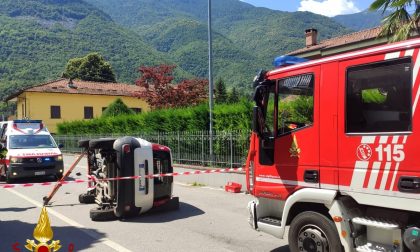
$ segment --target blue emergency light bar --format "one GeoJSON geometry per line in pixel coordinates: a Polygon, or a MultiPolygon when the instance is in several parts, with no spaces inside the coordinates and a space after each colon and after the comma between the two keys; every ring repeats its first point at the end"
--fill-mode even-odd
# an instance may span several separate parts
{"type": "Polygon", "coordinates": [[[42,123],[42,120],[13,120],[13,123],[42,123]]]}
{"type": "Polygon", "coordinates": [[[308,59],[296,57],[294,56],[283,55],[283,56],[276,57],[273,62],[274,67],[277,68],[283,67],[286,66],[293,65],[305,62],[309,61],[308,60],[308,59]]]}

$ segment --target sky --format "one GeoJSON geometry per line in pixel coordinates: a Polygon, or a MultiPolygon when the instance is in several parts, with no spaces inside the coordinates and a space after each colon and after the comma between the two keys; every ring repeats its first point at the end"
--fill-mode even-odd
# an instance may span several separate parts
{"type": "Polygon", "coordinates": [[[292,12],[297,11],[309,11],[318,14],[330,17],[343,14],[350,14],[366,10],[373,1],[374,0],[243,0],[241,1],[246,2],[258,7],[266,7],[272,9],[292,12]]]}

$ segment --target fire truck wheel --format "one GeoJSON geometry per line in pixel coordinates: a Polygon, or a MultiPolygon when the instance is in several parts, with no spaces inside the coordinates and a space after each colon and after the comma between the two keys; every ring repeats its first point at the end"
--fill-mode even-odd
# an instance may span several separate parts
{"type": "Polygon", "coordinates": [[[343,251],[336,227],[333,221],[329,219],[325,216],[317,212],[307,211],[296,216],[292,221],[290,226],[288,239],[289,243],[290,251],[295,252],[300,251],[313,252],[321,251],[338,252],[343,251]]]}
{"type": "Polygon", "coordinates": [[[114,213],[114,211],[112,208],[110,209],[94,208],[90,210],[90,217],[92,221],[107,221],[114,220],[117,218],[114,213]]]}
{"type": "Polygon", "coordinates": [[[89,148],[89,139],[81,139],[83,140],[79,140],[78,145],[78,147],[83,148],[87,148],[85,149],[89,148]]]}
{"type": "Polygon", "coordinates": [[[79,202],[83,204],[90,204],[95,203],[95,195],[91,194],[84,193],[79,195],[79,202]]]}
{"type": "Polygon", "coordinates": [[[89,141],[89,148],[96,149],[113,149],[113,145],[116,139],[114,138],[101,138],[99,139],[94,139],[89,141]]]}

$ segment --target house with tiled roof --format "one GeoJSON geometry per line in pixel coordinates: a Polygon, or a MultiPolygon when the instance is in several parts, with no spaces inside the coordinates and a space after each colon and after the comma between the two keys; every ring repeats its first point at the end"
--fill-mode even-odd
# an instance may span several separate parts
{"type": "Polygon", "coordinates": [[[61,122],[68,121],[90,119],[101,116],[103,111],[113,102],[120,97],[126,105],[137,112],[148,111],[149,107],[144,99],[139,98],[145,90],[139,86],[121,83],[105,83],[77,80],[60,79],[30,87],[15,93],[6,98],[6,101],[16,102],[17,107],[15,119],[38,119],[42,120],[52,134],[57,132],[56,124],[61,122]]]}
{"type": "Polygon", "coordinates": [[[378,45],[385,44],[389,41],[387,38],[382,36],[378,37],[382,28],[378,26],[374,28],[364,30],[325,40],[321,41],[317,41],[318,33],[317,29],[309,29],[305,30],[305,41],[306,39],[305,47],[295,50],[287,54],[289,55],[311,59],[317,59],[338,54],[362,49],[378,45]]]}

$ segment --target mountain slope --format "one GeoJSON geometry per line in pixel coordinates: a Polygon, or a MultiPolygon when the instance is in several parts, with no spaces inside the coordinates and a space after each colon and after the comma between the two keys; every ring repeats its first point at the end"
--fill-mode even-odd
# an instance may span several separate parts
{"type": "Polygon", "coordinates": [[[381,25],[382,18],[387,16],[392,12],[385,12],[383,15],[382,11],[372,11],[366,10],[361,12],[353,14],[341,15],[336,16],[332,18],[334,20],[344,26],[348,28],[353,30],[358,31],[375,27],[381,25]]]}
{"type": "MultiPolygon", "coordinates": [[[[232,55],[231,60],[215,66],[215,71],[219,76],[222,72],[226,72],[225,68],[232,67],[241,71],[241,78],[250,83],[255,72],[259,68],[270,68],[272,59],[276,56],[304,46],[304,30],[308,28],[318,28],[321,40],[350,32],[346,28],[326,17],[306,12],[299,12],[293,13],[270,10],[265,8],[258,8],[238,0],[212,0],[212,15],[213,29],[216,34],[215,45],[215,61],[219,60],[217,50],[232,55]],[[226,64],[240,65],[248,65],[242,71],[238,68],[226,64]],[[235,59],[242,59],[252,63],[249,64],[235,59]]],[[[204,50],[204,43],[207,39],[207,0],[162,0],[158,1],[152,0],[85,0],[96,6],[109,15],[118,23],[135,31],[143,37],[150,38],[156,49],[168,52],[174,59],[178,57],[180,51],[187,53],[188,49],[199,50],[204,50]],[[184,41],[194,40],[194,47],[184,41]],[[196,42],[200,40],[200,47],[196,42]],[[171,47],[176,46],[176,51],[171,47]]],[[[203,52],[199,51],[200,62],[196,61],[194,65],[205,66],[206,59],[203,52]]],[[[191,64],[180,58],[176,61],[182,65],[191,64]]],[[[235,82],[227,81],[228,85],[235,82]]],[[[235,71],[229,75],[235,75],[235,71]]]]}
{"type": "MultiPolygon", "coordinates": [[[[0,51],[0,84],[1,98],[26,86],[39,83],[43,81],[60,77],[66,63],[70,58],[79,57],[93,51],[100,52],[111,64],[116,74],[118,81],[133,82],[138,75],[137,67],[144,64],[158,64],[164,62],[170,62],[163,54],[157,51],[151,46],[143,42],[137,34],[121,27],[113,22],[109,16],[90,5],[80,0],[27,0],[23,1],[9,0],[2,0],[0,4],[0,38],[1,42],[0,51]]],[[[186,73],[179,70],[181,75],[186,73]]]]}

